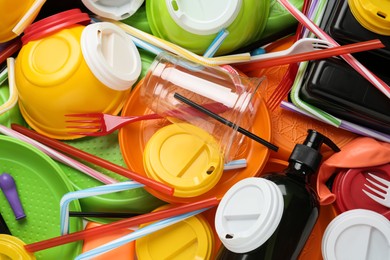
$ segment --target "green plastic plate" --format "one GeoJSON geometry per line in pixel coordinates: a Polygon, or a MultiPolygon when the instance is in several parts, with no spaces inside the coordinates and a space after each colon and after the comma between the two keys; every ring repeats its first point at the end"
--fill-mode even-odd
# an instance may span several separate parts
{"type": "MultiPolygon", "coordinates": [[[[72,187],[61,168],[49,157],[34,147],[28,144],[7,136],[0,135],[0,173],[8,173],[14,178],[18,192],[26,217],[20,220],[16,220],[13,212],[4,194],[0,191],[0,211],[12,234],[19,238],[27,244],[59,236],[60,234],[60,200],[67,192],[74,191],[72,187]]],[[[82,242],[74,242],[67,244],[36,252],[35,255],[37,259],[74,259],[77,255],[81,253],[82,246],[82,242]]],[[[83,228],[81,219],[77,218],[71,218],[70,223],[70,232],[80,231],[83,228]]],[[[80,206],[77,200],[70,204],[70,210],[80,210],[80,206]]]]}

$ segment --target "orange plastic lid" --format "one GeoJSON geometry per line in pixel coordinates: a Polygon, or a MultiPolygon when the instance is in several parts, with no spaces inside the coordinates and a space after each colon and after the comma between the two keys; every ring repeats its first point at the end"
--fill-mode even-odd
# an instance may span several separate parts
{"type": "MultiPolygon", "coordinates": [[[[324,135],[328,137],[341,148],[354,139],[357,135],[342,129],[336,128],[320,121],[306,117],[290,111],[278,107],[270,113],[273,143],[279,147],[278,152],[271,151],[271,156],[269,157],[287,161],[295,145],[303,142],[307,134],[307,129],[313,129],[324,134],[324,135]]],[[[264,99],[268,101],[272,94],[278,86],[287,70],[288,65],[282,65],[268,68],[248,73],[248,76],[257,77],[266,76],[268,82],[265,87],[259,90],[264,99]]],[[[282,40],[279,44],[273,44],[272,48],[267,49],[268,52],[279,51],[288,48],[294,41],[294,37],[290,37],[282,40]]],[[[321,151],[324,158],[329,157],[334,152],[329,148],[324,145],[321,151]]]]}
{"type": "MultiPolygon", "coordinates": [[[[219,181],[213,188],[199,196],[185,198],[165,195],[149,188],[144,188],[153,195],[165,201],[172,203],[185,203],[192,202],[216,196],[217,198],[221,198],[233,184],[242,179],[255,176],[262,171],[268,159],[270,152],[266,147],[248,138],[244,138],[236,159],[245,158],[248,163],[246,168],[234,170],[229,170],[229,172],[223,174],[219,181]]],[[[147,120],[126,125],[119,132],[119,143],[124,160],[128,168],[147,177],[143,164],[143,155],[146,144],[156,131],[170,123],[164,119],[158,119],[156,120],[147,120]]],[[[254,120],[252,128],[248,130],[268,141],[271,141],[271,125],[268,111],[264,102],[261,102],[260,106],[254,120]]],[[[147,114],[152,112],[140,99],[139,89],[143,82],[143,78],[132,91],[130,96],[125,103],[122,112],[122,116],[130,116],[147,114]]]]}
{"type": "MultiPolygon", "coordinates": [[[[99,256],[92,258],[95,260],[130,260],[135,259],[135,242],[133,241],[125,244],[113,250],[107,252],[99,256]]],[[[91,250],[97,247],[105,244],[115,239],[119,238],[128,234],[132,232],[131,230],[127,229],[118,230],[115,234],[103,234],[102,236],[86,237],[84,240],[82,251],[83,253],[91,250]]],[[[95,222],[88,222],[85,229],[93,228],[102,225],[95,222]]]]}

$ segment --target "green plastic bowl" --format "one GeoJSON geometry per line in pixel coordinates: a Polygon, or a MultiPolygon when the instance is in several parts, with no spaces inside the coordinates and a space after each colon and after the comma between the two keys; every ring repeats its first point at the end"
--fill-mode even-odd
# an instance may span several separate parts
{"type": "MultiPolygon", "coordinates": [[[[207,32],[207,29],[199,30],[199,33],[190,32],[188,28],[194,28],[189,26],[186,30],[184,25],[179,25],[182,21],[185,25],[187,17],[197,16],[192,14],[186,16],[184,15],[172,16],[169,10],[176,9],[180,10],[180,5],[187,4],[189,0],[168,0],[164,1],[160,0],[150,0],[146,2],[146,13],[150,28],[154,35],[162,39],[169,41],[202,56],[221,30],[204,34],[200,32],[207,32]],[[168,8],[168,4],[173,5],[173,7],[168,8]]],[[[265,27],[269,12],[270,0],[237,0],[232,2],[237,3],[241,3],[238,13],[234,14],[235,18],[227,27],[229,34],[223,42],[214,56],[226,54],[255,41],[260,38],[265,27]]],[[[210,6],[212,3],[205,0],[197,3],[210,6]]],[[[202,21],[202,18],[195,17],[200,21],[197,25],[207,24],[208,21],[202,21]]],[[[208,13],[207,7],[202,12],[208,13]]],[[[229,9],[229,5],[226,5],[226,9],[229,9]]]]}

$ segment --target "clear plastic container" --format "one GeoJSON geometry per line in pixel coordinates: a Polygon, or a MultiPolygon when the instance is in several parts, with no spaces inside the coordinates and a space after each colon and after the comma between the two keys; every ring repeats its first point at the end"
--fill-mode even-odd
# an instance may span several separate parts
{"type": "Polygon", "coordinates": [[[144,82],[140,89],[141,97],[146,104],[155,112],[166,117],[173,123],[181,123],[186,122],[201,128],[205,130],[215,138],[221,152],[223,153],[225,162],[228,162],[234,159],[244,136],[236,131],[238,127],[250,130],[254,116],[261,101],[260,95],[254,94],[259,86],[265,83],[264,78],[251,78],[230,72],[220,67],[208,67],[190,62],[178,57],[166,53],[162,53],[156,57],[145,77],[144,82]],[[201,106],[227,120],[234,124],[233,126],[222,123],[207,115],[185,104],[177,98],[177,94],[201,106]]]}

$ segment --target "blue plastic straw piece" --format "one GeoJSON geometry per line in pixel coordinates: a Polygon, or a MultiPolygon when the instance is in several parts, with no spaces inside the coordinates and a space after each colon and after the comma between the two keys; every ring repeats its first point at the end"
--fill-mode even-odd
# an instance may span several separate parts
{"type": "Polygon", "coordinates": [[[86,198],[87,197],[101,195],[116,192],[137,188],[143,187],[144,185],[137,182],[131,181],[127,181],[125,182],[121,182],[113,184],[109,184],[95,187],[78,191],[68,193],[63,196],[60,202],[60,222],[61,236],[69,232],[69,206],[70,202],[76,199],[86,198]]]}
{"type": "Polygon", "coordinates": [[[156,55],[157,55],[164,51],[163,50],[157,47],[142,40],[136,37],[130,35],[135,45],[140,48],[150,52],[156,55]]]}
{"type": "Polygon", "coordinates": [[[77,260],[92,259],[92,258],[112,250],[125,244],[133,241],[147,235],[171,225],[175,224],[183,220],[193,216],[202,212],[209,208],[194,211],[184,214],[158,221],[139,229],[129,234],[98,247],[87,252],[81,254],[74,259],[77,260]]]}
{"type": "Polygon", "coordinates": [[[214,55],[220,47],[227,36],[228,36],[229,32],[228,30],[224,29],[222,29],[218,34],[216,37],[205,52],[203,56],[207,58],[213,57],[214,55]]]}
{"type": "Polygon", "coordinates": [[[247,167],[247,161],[244,157],[243,159],[239,159],[231,161],[228,163],[224,164],[224,170],[231,170],[236,169],[243,168],[247,167]]]}

